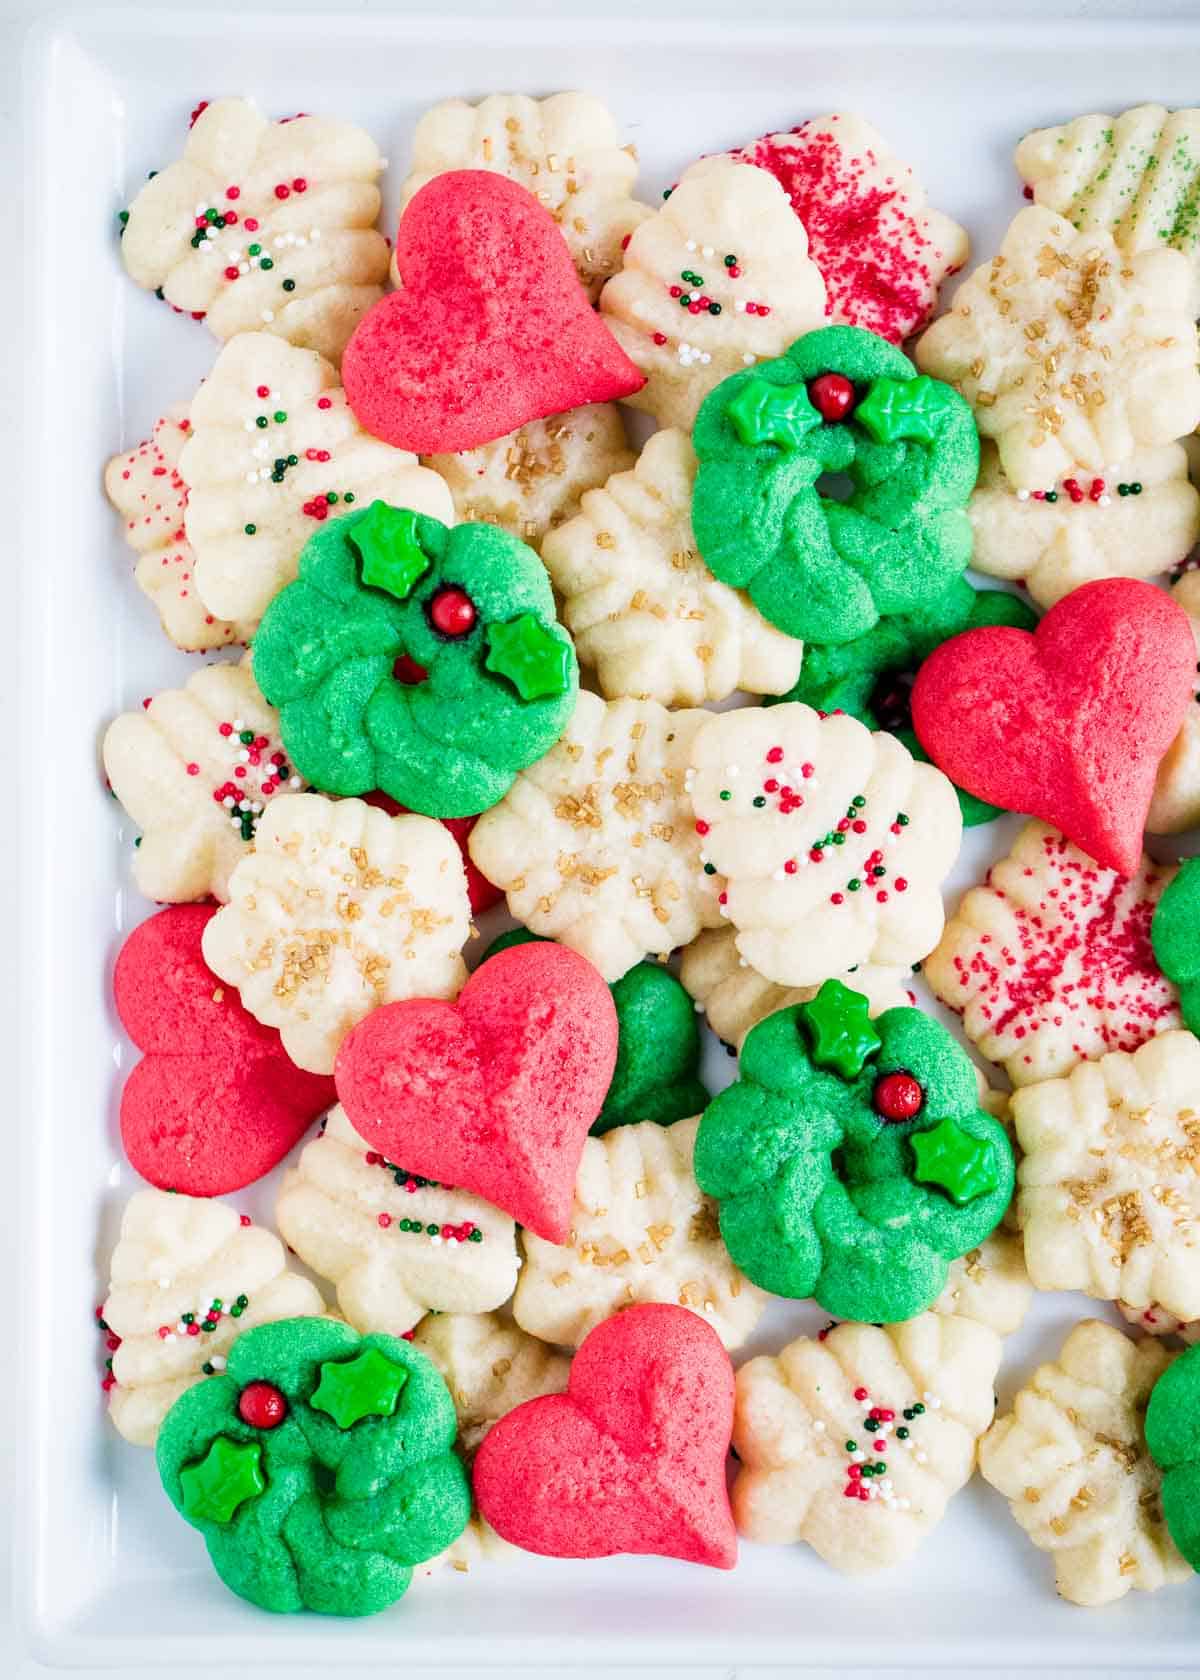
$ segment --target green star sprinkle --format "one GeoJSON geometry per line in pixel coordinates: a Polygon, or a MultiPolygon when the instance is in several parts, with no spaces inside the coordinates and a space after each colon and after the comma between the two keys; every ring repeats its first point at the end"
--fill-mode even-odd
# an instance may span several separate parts
{"type": "Polygon", "coordinates": [[[416,529],[419,515],[407,508],[395,508],[377,499],[357,523],[348,538],[360,557],[364,584],[382,589],[399,599],[404,600],[433,561],[417,540],[416,529]]]}
{"type": "Polygon", "coordinates": [[[881,377],[872,382],[867,394],[854,410],[854,417],[876,442],[886,444],[906,438],[929,442],[935,441],[943,415],[954,406],[954,398],[945,385],[925,375],[921,375],[911,380],[899,380],[881,377]]]}
{"type": "Polygon", "coordinates": [[[184,1514],[191,1520],[228,1523],[240,1505],[264,1492],[267,1483],[261,1468],[261,1445],[255,1442],[238,1443],[225,1436],[217,1436],[204,1458],[180,1470],[184,1514]]]}
{"type": "Polygon", "coordinates": [[[741,442],[749,447],[771,442],[785,449],[797,449],[808,432],[821,425],[821,416],[810,401],[804,384],[780,386],[761,378],[751,378],[744,383],[727,407],[727,415],[741,442]]]}
{"type": "Polygon", "coordinates": [[[910,1140],[916,1164],[912,1175],[917,1182],[930,1184],[944,1190],[957,1205],[964,1205],[996,1188],[999,1180],[994,1148],[990,1140],[973,1138],[952,1118],[943,1118],[934,1128],[911,1135],[910,1140]]]}
{"type": "Polygon", "coordinates": [[[485,668],[507,678],[523,701],[562,696],[570,687],[570,649],[565,641],[552,635],[534,613],[525,613],[510,621],[490,624],[487,631],[488,652],[485,662],[485,668]]]}
{"type": "Polygon", "coordinates": [[[799,1016],[809,1040],[813,1065],[830,1070],[847,1080],[858,1077],[865,1063],[880,1049],[881,1041],[870,1019],[868,1000],[835,979],[825,981],[815,998],[800,1007],[799,1016]]]}
{"type": "Polygon", "coordinates": [[[395,1411],[399,1395],[408,1379],[408,1373],[370,1346],[353,1359],[345,1362],[326,1362],[320,1366],[320,1381],[311,1398],[311,1407],[329,1414],[343,1431],[367,1416],[391,1416],[395,1411]]]}

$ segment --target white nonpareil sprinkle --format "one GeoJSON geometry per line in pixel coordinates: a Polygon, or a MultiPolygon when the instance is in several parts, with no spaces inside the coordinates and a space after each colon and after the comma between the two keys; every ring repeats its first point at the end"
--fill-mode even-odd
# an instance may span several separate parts
{"type": "Polygon", "coordinates": [[[696,251],[697,245],[694,240],[688,240],[685,247],[687,251],[692,252],[696,251]]]}
{"type": "Polygon", "coordinates": [[[714,249],[711,245],[706,245],[702,247],[701,253],[705,258],[710,258],[715,254],[714,249]]]}
{"type": "Polygon", "coordinates": [[[269,310],[264,310],[262,313],[262,320],[267,323],[273,322],[275,317],[273,311],[269,310]]]}
{"type": "Polygon", "coordinates": [[[826,1432],[826,1425],[823,1420],[815,1420],[813,1424],[814,1433],[821,1434],[826,1432]]]}
{"type": "Polygon", "coordinates": [[[172,1281],[170,1277],[163,1275],[157,1279],[159,1289],[166,1289],[170,1287],[172,1281]]]}
{"type": "Polygon", "coordinates": [[[748,351],[743,353],[743,362],[747,365],[753,365],[757,360],[756,354],[748,351]]]}
{"type": "Polygon", "coordinates": [[[211,1357],[210,1362],[216,1371],[223,1371],[226,1367],[227,1361],[225,1356],[219,1354],[215,1354],[211,1357]]]}
{"type": "Polygon", "coordinates": [[[1030,492],[1025,489],[1017,490],[1017,499],[1022,502],[1027,502],[1030,498],[1030,492]]]}

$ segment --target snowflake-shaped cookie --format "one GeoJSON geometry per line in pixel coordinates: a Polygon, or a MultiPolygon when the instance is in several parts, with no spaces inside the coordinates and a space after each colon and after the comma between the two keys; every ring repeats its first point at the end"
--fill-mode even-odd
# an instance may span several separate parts
{"type": "Polygon", "coordinates": [[[243,1330],[272,1320],[322,1314],[326,1306],[310,1281],[289,1269],[280,1239],[221,1202],[147,1188],[131,1196],[123,1214],[119,1240],[112,1256],[109,1292],[100,1312],[113,1340],[120,1341],[112,1356],[111,1417],[120,1434],[136,1445],[153,1445],[159,1426],[179,1395],[209,1374],[223,1369],[230,1345],[243,1330]]]}
{"type": "Polygon", "coordinates": [[[1110,1325],[1088,1319],[1073,1328],[1054,1362],[1039,1366],[1029,1383],[1015,1395],[1011,1412],[996,1421],[980,1445],[980,1467],[985,1479],[1009,1500],[1013,1516],[1039,1549],[1054,1554],[1057,1591],[1072,1603],[1094,1607],[1121,1598],[1132,1588],[1151,1590],[1192,1576],[1171,1540],[1160,1507],[1161,1476],[1144,1442],[1144,1417],[1150,1391],[1172,1358],[1153,1337],[1135,1342],[1110,1325]]]}
{"type": "Polygon", "coordinates": [[[264,330],[337,361],[360,316],[380,297],[390,257],[387,242],[374,228],[381,204],[377,182],[383,163],[373,139],[353,124],[306,115],[271,123],[248,100],[232,98],[210,102],[195,119],[181,158],[153,175],[133,200],[124,223],[121,250],[126,270],[139,285],[157,291],[178,309],[203,317],[220,340],[248,330],[264,330]]]}
{"type": "Polygon", "coordinates": [[[313,1072],[331,1073],[341,1040],[353,1025],[378,1005],[410,997],[453,998],[466,978],[461,952],[469,933],[469,907],[462,859],[452,835],[442,824],[416,814],[393,817],[354,798],[334,802],[317,794],[294,794],[272,800],[260,818],[252,851],[235,867],[228,884],[229,903],[208,922],[203,935],[204,959],[218,976],[239,989],[243,1004],[259,1020],[280,1030],[283,1046],[297,1065],[313,1072]]]}
{"type": "Polygon", "coordinates": [[[633,469],[616,473],[603,488],[586,491],[581,513],[547,537],[541,555],[563,602],[563,616],[582,663],[594,667],[604,695],[648,697],[667,705],[695,705],[723,699],[738,689],[753,693],[783,694],[799,676],[804,644],[769,625],[744,593],[716,580],[697,550],[691,524],[691,497],[698,464],[687,434],[671,427],[650,437],[633,469]]]}
{"type": "MultiPolygon", "coordinates": [[[[1178,735],[1159,765],[1153,797],[1146,824],[1148,832],[1155,834],[1174,834],[1200,826],[1200,686],[1199,682],[1178,735]]],[[[1200,673],[1200,569],[1185,572],[1173,586],[1170,594],[1189,616],[1197,648],[1197,668],[1200,673]]]]}
{"type": "Polygon", "coordinates": [[[539,101],[525,95],[496,94],[473,106],[458,98],[440,102],[424,114],[413,133],[412,167],[401,191],[401,209],[435,174],[468,168],[503,174],[531,192],[556,220],[570,249],[580,280],[594,302],[604,281],[620,269],[624,245],[634,228],[653,212],[631,197],[637,172],[637,154],[631,145],[621,146],[614,118],[599,98],[581,92],[563,92],[539,101]]]}
{"type": "Polygon", "coordinates": [[[1049,826],[1036,821],[1025,824],[1010,855],[993,866],[985,884],[967,891],[937,947],[924,963],[923,973],[936,997],[961,1014],[966,1035],[992,1062],[1002,1063],[1016,1087],[1065,1074],[1077,1063],[1112,1050],[1133,1050],[1149,1036],[1180,1026],[1177,989],[1161,974],[1149,941],[1154,907],[1175,871],[1145,858],[1131,879],[1102,867],[1049,826]]]}
{"type": "Polygon", "coordinates": [[[215,618],[202,603],[193,579],[195,557],[184,528],[189,491],[178,469],[179,458],[191,432],[186,404],[170,408],[154,424],[151,437],[127,453],[112,457],[105,470],[104,485],[109,501],[123,517],[125,539],[138,555],[134,579],[156,608],[165,633],[183,651],[205,651],[237,641],[249,641],[254,626],[215,618]]]}
{"type": "Polygon", "coordinates": [[[278,715],[258,691],[248,659],[240,664],[213,664],[196,671],[183,688],[163,691],[139,708],[122,714],[110,725],[103,742],[103,762],[113,793],[143,833],[133,861],[134,878],[144,895],[158,902],[185,902],[211,897],[226,900],[230,873],[249,852],[263,811],[277,793],[301,787],[280,742],[278,715]]]}
{"type": "Polygon", "coordinates": [[[596,403],[528,423],[518,431],[469,451],[424,457],[424,464],[436,471],[449,486],[458,520],[495,523],[539,551],[546,536],[579,513],[581,495],[634,464],[619,407],[613,403],[596,403]]]}
{"type": "Polygon", "coordinates": [[[282,1179],[275,1219],[284,1239],[306,1265],[335,1285],[340,1313],[361,1333],[404,1334],[429,1310],[441,1313],[483,1312],[504,1304],[516,1284],[518,1264],[514,1221],[476,1196],[412,1173],[368,1148],[338,1105],[330,1112],[322,1135],[305,1147],[296,1166],[282,1179]]]}
{"type": "Polygon", "coordinates": [[[1197,367],[1197,333],[1190,309],[1191,273],[1186,257],[1165,247],[1132,255],[1123,254],[1104,231],[1078,232],[1051,211],[1033,205],[1018,214],[1007,231],[999,255],[973,273],[957,293],[953,307],[926,331],[915,350],[921,369],[956,386],[973,407],[981,434],[995,439],[1005,477],[1015,490],[1046,489],[1077,470],[1096,475],[1146,449],[1162,446],[1193,430],[1200,419],[1200,371],[1197,367]]]}
{"type": "Polygon", "coordinates": [[[647,954],[665,955],[719,920],[716,883],[702,872],[693,807],[684,782],[692,739],[710,715],[700,709],[669,712],[654,701],[606,701],[582,691],[569,731],[545,757],[518,775],[507,797],[480,817],[469,839],[470,856],[486,878],[506,892],[510,913],[528,928],[579,950],[612,983],[647,954]]]}
{"type": "Polygon", "coordinates": [[[1047,608],[1085,582],[1108,577],[1147,578],[1170,569],[1186,557],[1200,535],[1200,495],[1189,481],[1186,451],[1177,442],[1143,452],[1104,478],[1084,476],[1046,492],[1014,492],[1005,480],[994,444],[982,446],[980,476],[968,507],[974,535],[972,566],[987,575],[1022,582],[1038,605],[1047,608]]]}
{"type": "Polygon", "coordinates": [[[704,1316],[729,1350],[741,1346],[753,1331],[768,1300],[732,1263],[720,1234],[715,1203],[699,1191],[693,1175],[692,1160],[699,1116],[664,1127],[650,1121],[620,1127],[586,1142],[577,1177],[571,1232],[563,1247],[524,1233],[526,1260],[513,1302],[513,1314],[522,1328],[548,1342],[577,1347],[596,1325],[628,1305],[650,1302],[678,1303],[704,1316]]]}
{"type": "Polygon", "coordinates": [[[930,1311],[978,1321],[1003,1338],[1014,1333],[1023,1322],[1034,1293],[1026,1268],[1021,1237],[1013,1232],[998,1228],[977,1248],[951,1263],[947,1285],[930,1311]]]}
{"type": "Polygon", "coordinates": [[[325,519],[378,499],[453,522],[452,501],[442,478],[418,464],[417,458],[363,433],[347,403],[333,366],[319,355],[259,332],[238,335],[224,348],[189,408],[192,434],[179,459],[179,471],[188,489],[186,532],[195,554],[194,581],[208,610],[244,624],[257,622],[276,593],[296,577],[300,550],[325,519]]]}
{"type": "Polygon", "coordinates": [[[659,211],[633,231],[622,270],[607,283],[599,301],[605,322],[648,381],[628,402],[651,413],[661,425],[689,429],[705,396],[723,379],[747,365],[779,354],[800,335],[825,323],[825,286],[808,250],[808,237],[777,181],[765,171],[721,155],[703,160],[687,171],[659,211]]]}
{"type": "Polygon", "coordinates": [[[775,1357],[754,1358],[738,1372],[733,1445],[741,1462],[731,1495],[738,1530],[750,1540],[779,1544],[805,1541],[835,1568],[854,1574],[903,1562],[942,1518],[951,1497],[968,1481],[974,1467],[977,1441],[992,1420],[1002,1341],[990,1329],[969,1319],[930,1312],[896,1325],[840,1324],[814,1339],[800,1337],[775,1357]]]}
{"type": "Polygon", "coordinates": [[[1041,1290],[1076,1289],[1101,1300],[1121,1300],[1137,1310],[1157,1306],[1185,1320],[1200,1315],[1200,1040],[1179,1030],[1159,1035],[1132,1053],[1115,1052],[1076,1066],[1066,1078],[1047,1080],[1014,1093],[1012,1115],[1024,1157],[1019,1170],[1018,1212],[1030,1277],[1041,1290]]]}
{"type": "Polygon", "coordinates": [[[961,839],[961,817],[953,786],[933,765],[917,762],[893,735],[871,732],[854,718],[836,713],[826,717],[799,702],[744,710],[713,716],[693,741],[691,792],[706,863],[726,878],[718,905],[737,931],[737,950],[763,977],[789,987],[811,986],[859,964],[900,968],[916,962],[936,944],[943,927],[942,882],[955,862],[961,839]]]}

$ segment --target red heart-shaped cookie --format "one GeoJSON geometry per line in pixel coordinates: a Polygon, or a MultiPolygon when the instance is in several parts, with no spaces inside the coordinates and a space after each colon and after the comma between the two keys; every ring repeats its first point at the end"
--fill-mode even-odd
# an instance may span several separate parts
{"type": "Polygon", "coordinates": [[[594,1328],[573,1359],[566,1395],[549,1395],[519,1405],[492,1427],[478,1450],[472,1474],[480,1513],[502,1537],[529,1551],[556,1557],[586,1558],[625,1553],[662,1555],[728,1569],[737,1562],[737,1538],[727,1493],[725,1469],[733,1421],[735,1385],[731,1361],[712,1327],[688,1310],[668,1303],[633,1306],[594,1328]]]}
{"type": "Polygon", "coordinates": [[[407,1170],[478,1194],[550,1242],[561,1243],[568,1234],[577,1170],[588,1131],[603,1104],[615,1064],[618,1028],[612,996],[602,977],[582,956],[552,942],[515,946],[494,956],[470,978],[455,1004],[417,998],[381,1006],[356,1025],[341,1044],[335,1071],[338,1095],[353,1126],[372,1147],[407,1170]]]}
{"type": "Polygon", "coordinates": [[[359,323],[343,354],[342,379],[350,407],[366,430],[397,447],[425,454],[464,451],[508,434],[527,422],[583,405],[631,395],[645,380],[591,307],[562,234],[547,210],[527,190],[505,177],[485,171],[461,170],[438,174],[417,192],[401,216],[395,254],[404,287],[378,301],[359,323]]]}
{"type": "Polygon", "coordinates": [[[1032,633],[1009,627],[979,628],[946,640],[921,665],[912,694],[912,719],[920,743],[936,765],[968,792],[1003,808],[1036,816],[1056,827],[1102,865],[1129,877],[1136,872],[1158,765],[1179,730],[1196,681],[1196,650],[1187,615],[1166,594],[1145,582],[1116,578],[1087,583],[1056,603],[1032,633]]]}
{"type": "Polygon", "coordinates": [[[335,1102],[333,1080],[297,1069],[283,1050],[278,1032],[259,1023],[242,1006],[236,990],[217,979],[200,954],[203,930],[217,906],[181,905],[164,909],[136,928],[123,945],[113,973],[114,998],[123,1026],[144,1056],[126,1079],[120,1106],[121,1139],[131,1164],[152,1185],[201,1197],[239,1190],[268,1173],[299,1140],[314,1118],[335,1102]]]}

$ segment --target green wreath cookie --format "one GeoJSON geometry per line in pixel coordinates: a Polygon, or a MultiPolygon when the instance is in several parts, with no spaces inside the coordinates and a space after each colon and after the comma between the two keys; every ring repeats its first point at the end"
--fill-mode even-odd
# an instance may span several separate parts
{"type": "Polygon", "coordinates": [[[917,373],[900,350],[863,329],[831,325],[799,338],[784,355],[728,377],[704,400],[692,437],[699,464],[693,493],[692,520],[697,547],[713,573],[728,585],[746,589],[764,618],[810,645],[850,643],[888,616],[921,614],[968,565],[973,538],[966,507],[979,470],[979,439],[969,406],[949,385],[917,373]],[[841,500],[828,476],[840,474],[850,493],[841,500]]]}
{"type": "Polygon", "coordinates": [[[1155,909],[1151,925],[1151,946],[1160,970],[1179,989],[1181,1014],[1189,1030],[1200,1036],[1200,858],[1189,858],[1181,862],[1178,872],[1163,892],[1155,909]]]}
{"type": "Polygon", "coordinates": [[[1161,1374],[1152,1391],[1145,1418],[1145,1437],[1151,1456],[1163,1473],[1161,1496],[1163,1516],[1176,1547],[1194,1570],[1200,1570],[1200,1346],[1191,1346],[1161,1374]]]}
{"type": "Polygon", "coordinates": [[[176,1509],[203,1535],[216,1573],[233,1592],[266,1610],[360,1616],[384,1609],[404,1595],[415,1565],[434,1556],[460,1536],[471,1513],[467,1476],[453,1449],[457,1426],[453,1401],[434,1365],[407,1342],[384,1335],[359,1336],[350,1326],[319,1317],[269,1323],[240,1336],[229,1351],[226,1371],[183,1393],[161,1425],[155,1453],[163,1486],[176,1509]]]}
{"type": "Polygon", "coordinates": [[[810,1002],[778,1011],[750,1031],[742,1046],[738,1081],[709,1104],[699,1129],[693,1165],[698,1186],[720,1202],[720,1227],[730,1256],[752,1281],[781,1297],[814,1298],[835,1318],[890,1324],[928,1309],[945,1286],[950,1262],[981,1243],[1005,1215],[1015,1181],[1012,1151],[1002,1126],[977,1107],[975,1074],[967,1056],[941,1025],[915,1008],[894,1008],[871,1021],[866,998],[831,979],[810,1002]]]}
{"type": "MultiPolygon", "coordinates": [[[[616,1065],[603,1106],[589,1133],[597,1137],[619,1126],[649,1120],[665,1127],[703,1111],[711,1096],[700,1080],[701,1041],[694,1002],[674,974],[660,964],[648,960],[638,963],[610,987],[617,1013],[619,1032],[616,1065]]],[[[542,937],[520,927],[500,936],[485,950],[481,962],[514,944],[539,941],[542,937]]]]}
{"type": "Polygon", "coordinates": [[[535,553],[499,527],[480,523],[448,528],[432,518],[376,501],[364,512],[328,522],[308,541],[300,557],[298,578],[271,601],[254,641],[254,676],[261,690],[280,711],[282,740],[296,770],[322,792],[350,796],[380,788],[414,811],[441,817],[470,816],[490,807],[506,794],[518,771],[547,753],[571,721],[578,692],[577,663],[569,634],[556,622],[551,585],[535,553]]]}

